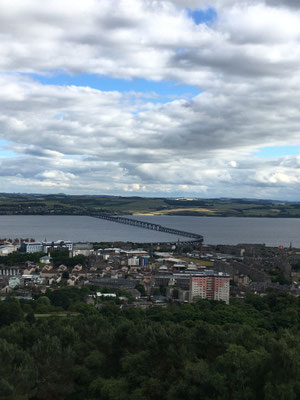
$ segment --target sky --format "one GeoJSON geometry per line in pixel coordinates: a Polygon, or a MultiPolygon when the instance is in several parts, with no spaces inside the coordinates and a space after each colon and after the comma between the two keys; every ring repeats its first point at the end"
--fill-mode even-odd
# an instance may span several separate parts
{"type": "Polygon", "coordinates": [[[0,0],[0,192],[88,194],[169,197],[238,197],[292,200],[300,200],[300,2],[295,0],[50,0],[0,0]]]}

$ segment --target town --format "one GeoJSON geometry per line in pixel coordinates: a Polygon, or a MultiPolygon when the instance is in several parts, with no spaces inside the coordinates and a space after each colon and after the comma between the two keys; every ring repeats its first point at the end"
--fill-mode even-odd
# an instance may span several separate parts
{"type": "Polygon", "coordinates": [[[100,309],[103,302],[112,301],[122,308],[133,307],[149,308],[155,305],[165,307],[169,302],[188,303],[200,299],[218,300],[229,304],[231,296],[242,300],[247,292],[264,296],[270,290],[284,291],[298,296],[300,292],[300,250],[292,247],[268,247],[262,244],[217,245],[206,245],[201,242],[153,243],[140,244],[132,243],[73,243],[67,240],[51,241],[38,241],[27,239],[0,239],[0,293],[3,299],[9,294],[21,299],[32,300],[48,291],[54,291],[61,288],[72,287],[82,288],[88,286],[93,290],[83,301],[100,309]]]}

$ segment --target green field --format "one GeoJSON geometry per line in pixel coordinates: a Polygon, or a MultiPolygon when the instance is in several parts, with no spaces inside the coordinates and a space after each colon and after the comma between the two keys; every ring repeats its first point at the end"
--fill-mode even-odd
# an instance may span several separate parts
{"type": "Polygon", "coordinates": [[[216,216],[255,217],[300,217],[300,202],[288,202],[265,200],[231,199],[190,199],[131,197],[109,196],[75,196],[59,194],[53,195],[9,194],[2,193],[0,196],[0,215],[7,215],[91,215],[101,213],[111,214],[168,215],[216,216]]]}

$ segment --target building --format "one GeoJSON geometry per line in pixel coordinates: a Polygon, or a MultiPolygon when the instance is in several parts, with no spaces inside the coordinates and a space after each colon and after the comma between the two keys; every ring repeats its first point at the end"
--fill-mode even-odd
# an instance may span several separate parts
{"type": "Polygon", "coordinates": [[[51,257],[47,255],[44,256],[39,259],[40,263],[47,264],[51,263],[52,261],[52,257],[51,257]]]}
{"type": "Polygon", "coordinates": [[[0,246],[0,256],[5,256],[13,252],[17,251],[18,247],[19,246],[8,244],[10,245],[6,245],[0,246]]]}
{"type": "Polygon", "coordinates": [[[48,253],[48,251],[62,249],[67,249],[68,251],[72,251],[73,249],[73,244],[71,241],[67,241],[59,240],[58,241],[46,242],[42,242],[43,247],[43,251],[46,253],[48,253]]]}
{"type": "Polygon", "coordinates": [[[101,278],[96,278],[92,279],[89,279],[89,284],[96,287],[104,287],[118,289],[126,290],[130,289],[134,289],[139,282],[139,280],[129,279],[121,279],[101,278]]]}
{"type": "Polygon", "coordinates": [[[66,241],[58,240],[60,241],[45,242],[47,241],[39,242],[23,242],[20,247],[20,251],[23,252],[30,253],[41,252],[48,253],[48,251],[60,249],[67,249],[68,251],[72,251],[73,247],[73,243],[70,241],[66,241]]]}
{"type": "MultiPolygon", "coordinates": [[[[90,243],[85,243],[79,242],[81,243],[74,243],[73,246],[72,251],[72,255],[73,257],[79,255],[89,256],[93,251],[93,245],[90,243]]],[[[70,242],[69,242],[67,243],[72,243],[70,242]]]]}
{"type": "Polygon", "coordinates": [[[20,276],[14,276],[9,278],[9,288],[14,289],[18,287],[19,285],[20,287],[21,280],[20,276]]]}
{"type": "Polygon", "coordinates": [[[201,298],[213,300],[221,300],[228,304],[229,304],[230,280],[230,275],[220,272],[215,274],[213,271],[206,271],[206,272],[190,275],[190,302],[197,298],[201,298]]]}
{"type": "Polygon", "coordinates": [[[128,265],[131,266],[139,266],[139,258],[135,256],[136,257],[129,258],[128,261],[128,265]]]}
{"type": "Polygon", "coordinates": [[[42,242],[23,242],[20,247],[20,251],[23,252],[29,253],[42,252],[43,250],[43,246],[42,242]]]}
{"type": "Polygon", "coordinates": [[[172,289],[176,288],[185,291],[183,299],[187,301],[187,292],[189,292],[189,300],[192,301],[197,297],[213,300],[220,300],[225,301],[228,305],[229,301],[230,281],[230,275],[222,272],[215,272],[212,270],[207,270],[199,271],[191,269],[176,273],[161,269],[164,267],[160,267],[158,273],[153,278],[154,287],[158,288],[163,287],[168,288],[169,292],[172,293],[172,289]]]}
{"type": "Polygon", "coordinates": [[[1,266],[0,269],[0,276],[13,276],[22,275],[22,272],[20,268],[18,267],[9,267],[1,266]]]}
{"type": "Polygon", "coordinates": [[[128,257],[135,257],[133,256],[140,257],[148,257],[148,252],[141,249],[131,250],[125,250],[119,249],[121,254],[122,254],[128,257]]]}

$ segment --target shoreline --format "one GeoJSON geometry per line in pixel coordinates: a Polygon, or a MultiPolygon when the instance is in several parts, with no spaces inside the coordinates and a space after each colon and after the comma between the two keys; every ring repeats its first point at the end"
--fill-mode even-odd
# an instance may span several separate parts
{"type": "MultiPolygon", "coordinates": [[[[201,215],[186,213],[163,213],[165,214],[159,213],[144,213],[138,212],[140,213],[118,213],[110,214],[110,216],[133,216],[131,217],[140,216],[149,216],[158,217],[162,216],[187,217],[198,217],[221,218],[250,218],[248,219],[256,218],[263,219],[261,218],[276,219],[300,219],[300,215],[240,215],[232,215],[210,214],[201,214],[201,215]]],[[[42,213],[41,214],[35,213],[31,214],[27,213],[3,214],[0,213],[0,217],[3,216],[60,216],[83,217],[90,217],[94,218],[96,215],[86,214],[71,214],[49,213],[50,214],[42,213]]]]}
{"type": "Polygon", "coordinates": [[[157,217],[164,216],[173,216],[178,217],[182,216],[187,217],[199,217],[220,218],[261,218],[280,219],[278,218],[287,219],[300,219],[300,215],[298,216],[284,216],[280,215],[276,216],[272,215],[252,215],[254,216],[244,215],[214,215],[206,214],[202,215],[180,214],[172,213],[168,214],[142,213],[135,213],[131,214],[127,214],[125,215],[138,216],[153,216],[157,217]]]}

